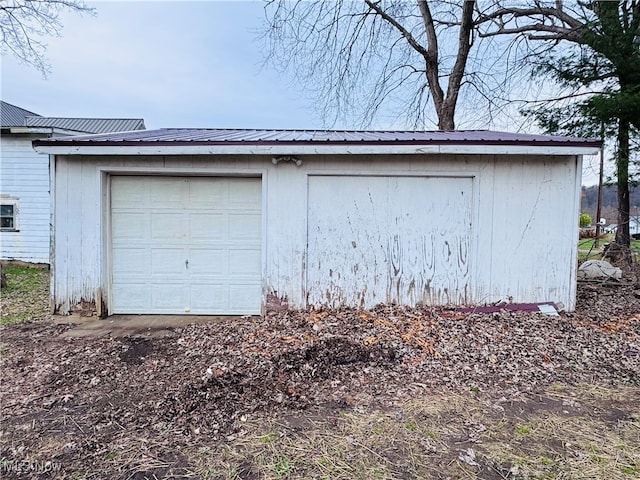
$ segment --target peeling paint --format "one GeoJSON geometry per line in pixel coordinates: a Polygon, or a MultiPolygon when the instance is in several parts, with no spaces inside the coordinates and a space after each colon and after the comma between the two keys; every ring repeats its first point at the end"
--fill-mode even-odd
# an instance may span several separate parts
{"type": "Polygon", "coordinates": [[[268,312],[277,312],[286,311],[290,309],[289,301],[287,295],[279,295],[277,291],[273,291],[266,294],[265,310],[268,312]]]}
{"type": "Polygon", "coordinates": [[[471,195],[450,197],[457,189],[450,189],[451,184],[461,184],[471,191],[472,179],[408,178],[361,178],[347,177],[331,178],[319,177],[316,194],[313,177],[309,196],[336,199],[342,206],[315,209],[316,201],[311,203],[310,222],[318,227],[310,230],[309,244],[308,297],[310,303],[337,306],[342,302],[370,307],[379,302],[417,304],[457,303],[466,301],[470,274],[470,258],[472,231],[472,206],[471,195]],[[366,251],[354,250],[353,245],[368,244],[366,251]],[[313,288],[322,288],[325,293],[320,299],[313,288]],[[343,281],[338,283],[336,271],[340,271],[343,281]],[[392,197],[404,194],[411,197],[406,199],[392,197]],[[340,200],[345,196],[356,197],[348,201],[340,200]],[[320,233],[331,231],[330,238],[320,233]],[[340,190],[340,182],[345,182],[344,189],[340,190]]]}
{"type": "Polygon", "coordinates": [[[384,302],[432,305],[449,303],[459,305],[491,302],[511,297],[520,304],[544,301],[563,302],[570,311],[575,303],[574,269],[575,263],[574,220],[579,177],[577,157],[446,155],[395,156],[392,162],[373,157],[309,156],[301,169],[275,168],[267,157],[253,156],[201,156],[166,160],[162,157],[138,157],[134,160],[116,156],[56,158],[55,185],[55,262],[52,292],[57,309],[64,314],[86,299],[95,299],[98,287],[107,306],[110,295],[108,196],[101,187],[100,175],[150,172],[156,175],[262,175],[264,223],[261,305],[292,308],[347,305],[368,308],[384,302]],[[540,238],[557,238],[555,242],[540,242],[540,238]]]}

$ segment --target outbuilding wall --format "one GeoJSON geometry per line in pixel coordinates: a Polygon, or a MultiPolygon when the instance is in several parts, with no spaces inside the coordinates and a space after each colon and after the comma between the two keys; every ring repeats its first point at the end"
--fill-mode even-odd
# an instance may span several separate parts
{"type": "Polygon", "coordinates": [[[0,192],[3,202],[9,201],[17,206],[17,230],[0,232],[0,258],[4,260],[17,260],[35,263],[49,263],[50,243],[50,207],[49,184],[49,155],[34,152],[32,141],[40,137],[33,135],[15,135],[7,134],[1,136],[0,143],[1,168],[0,177],[0,192]]]}
{"type": "MultiPolygon", "coordinates": [[[[527,302],[559,301],[570,311],[575,305],[575,276],[581,158],[572,156],[399,155],[384,158],[364,155],[301,156],[301,167],[292,162],[273,164],[270,156],[138,156],[57,156],[55,164],[55,228],[52,293],[55,304],[60,313],[67,313],[82,301],[97,302],[99,310],[109,313],[109,180],[112,175],[153,175],[258,176],[262,178],[263,205],[262,222],[263,304],[265,308],[306,308],[311,302],[315,306],[344,304],[368,308],[380,302],[481,304],[500,301],[527,302]],[[415,268],[388,278],[381,270],[364,269],[351,276],[379,294],[373,296],[351,286],[310,272],[309,245],[309,211],[316,222],[323,207],[317,205],[318,198],[325,198],[327,212],[338,211],[344,199],[319,195],[316,188],[330,182],[316,182],[315,178],[329,177],[432,178],[463,179],[460,184],[468,185],[470,233],[467,250],[463,254],[468,281],[455,292],[431,292],[424,288],[416,295],[415,285],[425,280],[417,278],[415,268]]],[[[382,239],[388,232],[381,231],[376,241],[407,247],[397,247],[405,258],[417,257],[416,246],[396,238],[382,239]]],[[[412,202],[413,193],[403,191],[397,202],[412,202]]],[[[328,247],[325,255],[333,254],[328,247]]]]}

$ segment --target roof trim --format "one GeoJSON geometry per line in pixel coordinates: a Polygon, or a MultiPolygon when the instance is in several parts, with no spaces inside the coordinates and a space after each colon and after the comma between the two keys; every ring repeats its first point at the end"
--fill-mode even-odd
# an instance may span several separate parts
{"type": "Polygon", "coordinates": [[[0,127],[4,130],[8,130],[10,134],[34,135],[47,134],[53,134],[69,136],[73,136],[78,135],[78,131],[59,128],[53,127],[34,127],[18,126],[16,127],[0,127]]]}
{"type": "Polygon", "coordinates": [[[74,155],[84,154],[103,155],[128,155],[235,154],[264,154],[291,155],[356,153],[361,154],[377,154],[444,152],[451,153],[465,152],[484,153],[578,154],[584,152],[595,153],[602,145],[601,140],[477,130],[465,131],[390,131],[220,129],[160,129],[143,131],[79,136],[67,138],[57,138],[35,141],[33,145],[41,152],[74,155]]]}
{"type": "Polygon", "coordinates": [[[87,139],[82,138],[59,139],[49,142],[45,140],[39,141],[37,146],[82,146],[87,145],[104,147],[154,146],[163,146],[172,147],[177,145],[184,146],[238,146],[297,145],[519,145],[556,146],[560,145],[597,147],[601,147],[601,141],[588,139],[578,142],[567,141],[560,142],[549,137],[549,140],[536,140],[528,142],[521,140],[498,140],[494,141],[439,139],[423,140],[356,140],[352,141],[346,140],[281,140],[237,141],[230,140],[216,141],[171,141],[155,140],[151,141],[145,140],[92,140],[86,135],[87,139]]]}
{"type": "Polygon", "coordinates": [[[600,144],[544,144],[528,145],[520,143],[486,144],[473,144],[461,142],[443,143],[385,143],[381,142],[371,143],[321,143],[277,142],[273,144],[222,143],[194,144],[158,143],[143,145],[139,143],[110,145],[98,144],[81,145],[70,141],[48,142],[41,139],[33,142],[36,152],[60,155],[211,155],[334,155],[365,155],[380,154],[391,155],[436,154],[535,155],[594,155],[599,152],[600,144]]]}

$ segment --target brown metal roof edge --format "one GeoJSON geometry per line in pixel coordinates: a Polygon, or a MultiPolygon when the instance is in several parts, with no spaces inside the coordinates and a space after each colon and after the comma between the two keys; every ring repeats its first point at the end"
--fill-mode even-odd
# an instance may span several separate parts
{"type": "Polygon", "coordinates": [[[221,141],[157,140],[122,140],[118,141],[108,140],[61,140],[58,136],[58,140],[37,140],[33,141],[34,146],[147,146],[248,146],[287,145],[293,146],[300,145],[420,145],[497,145],[516,146],[520,145],[537,146],[576,146],[601,148],[604,143],[600,140],[587,139],[581,140],[560,140],[556,141],[550,140],[464,140],[443,139],[423,140],[265,140],[221,141]]]}

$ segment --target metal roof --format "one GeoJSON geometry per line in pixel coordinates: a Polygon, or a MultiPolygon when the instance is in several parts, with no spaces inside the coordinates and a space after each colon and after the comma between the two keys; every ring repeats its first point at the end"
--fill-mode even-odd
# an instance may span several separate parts
{"type": "Polygon", "coordinates": [[[18,127],[35,128],[51,128],[76,132],[79,134],[101,134],[113,132],[119,132],[145,130],[144,119],[124,119],[102,118],[77,118],[45,117],[35,113],[0,100],[0,105],[1,121],[0,126],[3,128],[18,127]]]}
{"type": "Polygon", "coordinates": [[[32,116],[35,117],[40,116],[37,114],[3,101],[0,101],[0,127],[11,127],[26,126],[26,117],[32,116]]]}
{"type": "Polygon", "coordinates": [[[280,130],[258,129],[205,129],[168,128],[164,129],[96,135],[87,135],[68,137],[61,137],[35,141],[33,146],[179,146],[199,145],[204,146],[236,145],[257,146],[292,145],[502,145],[581,147],[600,147],[602,143],[599,139],[588,139],[572,137],[537,135],[479,130],[453,131],[362,131],[340,130],[280,130]]]}
{"type": "Polygon", "coordinates": [[[96,134],[100,134],[112,132],[120,132],[140,130],[145,130],[144,119],[122,119],[100,118],[66,118],[54,117],[28,116],[26,119],[26,126],[30,127],[55,128],[83,133],[96,134]]]}

